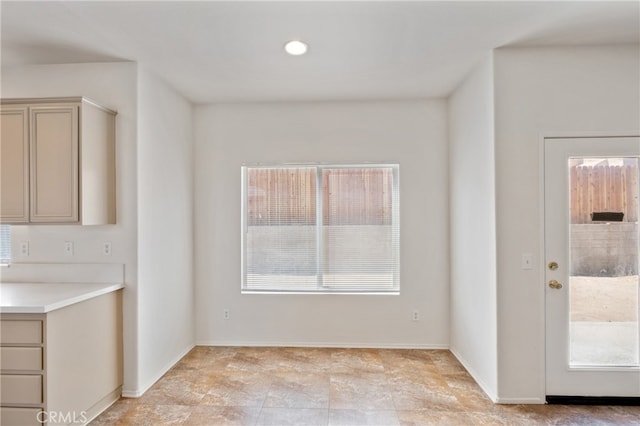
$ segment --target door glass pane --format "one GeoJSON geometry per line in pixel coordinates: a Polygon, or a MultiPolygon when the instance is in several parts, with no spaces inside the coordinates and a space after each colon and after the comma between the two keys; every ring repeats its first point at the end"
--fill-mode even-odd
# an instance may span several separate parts
{"type": "Polygon", "coordinates": [[[636,366],[640,365],[639,354],[638,302],[638,157],[621,158],[570,158],[569,163],[571,214],[570,251],[571,264],[569,282],[570,302],[570,365],[574,367],[597,366],[636,366]]]}

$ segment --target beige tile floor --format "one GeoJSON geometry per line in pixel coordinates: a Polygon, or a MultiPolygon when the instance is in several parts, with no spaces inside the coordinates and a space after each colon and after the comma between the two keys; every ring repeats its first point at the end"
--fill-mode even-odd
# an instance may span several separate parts
{"type": "Polygon", "coordinates": [[[311,348],[196,347],[138,399],[123,398],[91,423],[95,425],[322,425],[547,425],[640,425],[640,407],[592,406],[497,405],[491,402],[452,354],[445,350],[407,350],[311,348]]]}

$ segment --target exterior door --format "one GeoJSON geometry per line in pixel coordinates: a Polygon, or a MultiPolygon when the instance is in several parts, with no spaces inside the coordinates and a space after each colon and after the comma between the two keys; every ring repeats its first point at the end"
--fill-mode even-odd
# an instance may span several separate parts
{"type": "Polygon", "coordinates": [[[638,261],[638,170],[640,154],[640,137],[616,137],[612,138],[545,138],[545,250],[546,334],[546,395],[551,396],[633,397],[640,397],[640,331],[638,325],[639,306],[638,261]]]}

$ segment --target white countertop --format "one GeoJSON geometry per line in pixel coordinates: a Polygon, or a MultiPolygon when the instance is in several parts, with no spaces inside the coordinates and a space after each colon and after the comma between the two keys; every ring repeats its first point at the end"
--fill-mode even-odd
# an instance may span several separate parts
{"type": "Polygon", "coordinates": [[[124,288],[123,283],[0,283],[0,313],[45,313],[124,288]]]}

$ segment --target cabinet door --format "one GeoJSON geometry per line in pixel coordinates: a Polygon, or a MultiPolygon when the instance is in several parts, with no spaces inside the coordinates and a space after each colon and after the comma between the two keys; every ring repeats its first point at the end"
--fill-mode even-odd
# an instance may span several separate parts
{"type": "Polygon", "coordinates": [[[78,174],[78,151],[79,147],[78,130],[78,123],[79,105],[48,105],[32,106],[30,110],[30,143],[31,167],[30,218],[31,222],[78,222],[79,216],[79,208],[78,191],[79,187],[78,174]]]}
{"type": "Polygon", "coordinates": [[[28,170],[29,158],[28,129],[28,107],[2,106],[0,113],[0,219],[1,223],[23,223],[29,221],[29,174],[28,170]]]}

